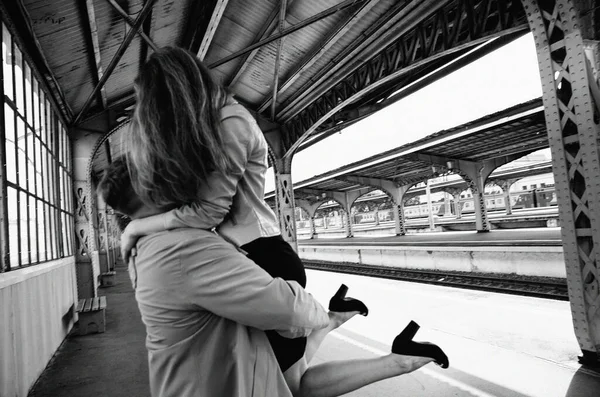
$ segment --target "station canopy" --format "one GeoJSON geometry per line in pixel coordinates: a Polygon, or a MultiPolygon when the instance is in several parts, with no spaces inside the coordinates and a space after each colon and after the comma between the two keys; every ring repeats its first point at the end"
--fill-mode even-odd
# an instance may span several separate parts
{"type": "MultiPolygon", "coordinates": [[[[468,123],[449,129],[440,131],[413,142],[294,184],[294,197],[312,202],[321,201],[321,194],[325,192],[348,192],[364,189],[368,179],[389,181],[399,186],[410,186],[444,174],[453,173],[460,161],[483,164],[487,161],[501,160],[500,164],[509,162],[541,149],[549,148],[542,98],[538,98],[486,116],[468,123]]],[[[551,172],[550,164],[546,162],[539,167],[528,168],[519,173],[507,172],[494,178],[521,178],[533,174],[551,172]]],[[[266,196],[270,199],[274,196],[272,192],[266,196]]]]}
{"type": "MultiPolygon", "coordinates": [[[[63,111],[65,124],[73,128],[92,119],[106,118],[109,130],[128,118],[135,102],[133,83],[141,65],[156,47],[177,45],[189,49],[204,61],[212,71],[257,118],[262,125],[278,127],[281,154],[295,153],[356,122],[528,32],[526,16],[520,1],[454,0],[290,0],[284,1],[206,0],[16,0],[3,2],[9,21],[20,34],[22,47],[35,64],[53,93],[53,99],[63,111]]],[[[103,148],[105,161],[119,152],[118,138],[103,148]]]]}

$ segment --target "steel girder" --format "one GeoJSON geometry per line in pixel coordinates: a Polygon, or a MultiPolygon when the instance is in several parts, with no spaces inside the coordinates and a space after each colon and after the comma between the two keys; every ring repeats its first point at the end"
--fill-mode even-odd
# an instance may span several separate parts
{"type": "Polygon", "coordinates": [[[553,170],[558,201],[564,254],[566,263],[569,296],[576,337],[583,352],[582,363],[600,366],[600,174],[599,143],[600,127],[595,121],[594,102],[589,92],[596,83],[587,76],[587,60],[585,55],[578,10],[571,0],[522,0],[535,40],[543,89],[543,100],[550,147],[553,159],[553,170]]]}
{"type": "Polygon", "coordinates": [[[285,124],[286,132],[283,136],[284,144],[287,150],[286,156],[292,156],[302,142],[324,122],[345,106],[381,87],[388,86],[401,76],[414,68],[423,66],[445,55],[479,44],[490,38],[511,33],[526,26],[526,17],[520,2],[516,0],[458,0],[453,1],[434,12],[392,43],[372,57],[361,66],[349,74],[311,104],[296,115],[285,124]]]}

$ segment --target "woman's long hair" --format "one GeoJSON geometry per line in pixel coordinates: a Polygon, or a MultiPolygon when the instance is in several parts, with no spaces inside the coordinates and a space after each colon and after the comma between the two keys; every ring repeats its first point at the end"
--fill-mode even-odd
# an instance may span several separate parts
{"type": "Polygon", "coordinates": [[[127,140],[127,157],[132,169],[132,183],[135,191],[144,202],[159,207],[179,206],[197,201],[199,188],[207,179],[208,174],[215,171],[226,173],[229,162],[220,134],[220,110],[228,101],[227,90],[213,80],[207,68],[191,53],[181,48],[165,47],[153,53],[144,65],[135,81],[137,103],[127,140]]]}

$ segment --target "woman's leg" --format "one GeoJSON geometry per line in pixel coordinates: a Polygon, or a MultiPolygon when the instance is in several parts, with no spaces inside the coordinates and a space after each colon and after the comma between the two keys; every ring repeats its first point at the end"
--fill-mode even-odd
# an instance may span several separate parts
{"type": "Polygon", "coordinates": [[[304,357],[306,358],[307,363],[310,363],[316,352],[325,338],[332,330],[336,329],[351,318],[360,312],[330,312],[329,313],[330,322],[327,327],[313,331],[307,338],[306,348],[304,357]]]}
{"type": "Polygon", "coordinates": [[[426,357],[407,356],[392,354],[376,358],[328,362],[308,368],[302,377],[299,392],[293,395],[297,397],[332,397],[339,396],[381,380],[412,372],[434,360],[426,357]]]}
{"type": "Polygon", "coordinates": [[[381,380],[412,372],[434,360],[430,358],[391,354],[371,359],[361,359],[329,362],[310,367],[308,367],[305,357],[298,361],[284,373],[284,377],[294,397],[336,397],[381,380]]]}

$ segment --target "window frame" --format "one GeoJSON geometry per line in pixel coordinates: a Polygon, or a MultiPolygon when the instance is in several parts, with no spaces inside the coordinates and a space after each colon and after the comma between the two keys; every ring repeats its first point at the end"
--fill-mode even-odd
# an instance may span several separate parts
{"type": "Polygon", "coordinates": [[[10,73],[9,81],[0,87],[0,96],[3,100],[0,110],[0,158],[1,162],[0,183],[0,214],[3,221],[0,227],[1,252],[0,273],[12,271],[74,255],[74,210],[71,142],[66,129],[63,116],[53,99],[49,88],[26,52],[25,47],[9,22],[2,19],[0,33],[3,48],[2,55],[3,66],[0,70],[0,76],[4,80],[5,73],[10,73]],[[7,149],[14,150],[14,158],[7,158],[7,149]],[[8,175],[9,170],[14,173],[14,182],[8,175]],[[6,138],[13,139],[12,148],[6,138]],[[10,66],[6,63],[10,56],[10,66]],[[11,217],[14,212],[17,218],[11,217]],[[12,223],[16,218],[16,226],[12,223]],[[14,245],[15,234],[17,241],[14,245]]]}

